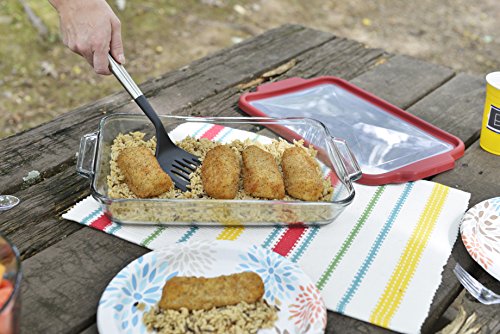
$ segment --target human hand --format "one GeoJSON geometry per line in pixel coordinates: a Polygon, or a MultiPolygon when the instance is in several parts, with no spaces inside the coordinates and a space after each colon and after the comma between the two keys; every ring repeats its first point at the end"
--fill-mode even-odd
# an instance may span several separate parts
{"type": "Polygon", "coordinates": [[[94,69],[97,74],[110,75],[109,65],[107,56],[110,51],[114,59],[120,63],[124,63],[125,61],[121,36],[121,24],[119,20],[105,0],[49,0],[59,13],[62,38],[65,45],[74,52],[84,57],[94,69]]]}

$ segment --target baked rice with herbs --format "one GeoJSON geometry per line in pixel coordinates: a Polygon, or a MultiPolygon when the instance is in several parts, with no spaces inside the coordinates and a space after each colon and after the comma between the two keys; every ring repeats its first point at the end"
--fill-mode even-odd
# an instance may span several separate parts
{"type": "MultiPolygon", "coordinates": [[[[156,141],[155,136],[148,140],[144,140],[145,134],[141,132],[132,132],[128,134],[119,134],[115,139],[111,148],[110,175],[107,176],[108,194],[109,198],[137,198],[129,188],[125,182],[125,178],[118,166],[117,161],[120,152],[125,148],[129,147],[146,146],[154,154],[156,146],[156,141]]],[[[269,144],[256,143],[248,139],[244,141],[236,140],[228,144],[237,154],[241,162],[241,152],[248,146],[255,145],[273,155],[279,167],[284,150],[293,146],[302,147],[311,157],[315,158],[317,151],[311,147],[307,148],[303,146],[303,141],[296,141],[292,144],[280,138],[279,140],[274,140],[269,144]]],[[[201,168],[197,168],[195,172],[190,175],[190,190],[183,192],[175,188],[158,196],[158,198],[171,199],[191,199],[196,198],[211,199],[204,191],[201,178],[201,168]]],[[[177,143],[178,146],[191,153],[200,157],[202,162],[207,152],[214,147],[221,144],[204,138],[198,139],[189,136],[177,143]]],[[[323,194],[319,201],[328,201],[332,199],[333,187],[328,180],[323,180],[323,194]]],[[[235,199],[259,199],[246,194],[243,189],[241,179],[240,180],[240,188],[235,199]]],[[[286,195],[283,201],[299,201],[296,199],[286,195]]],[[[318,165],[318,173],[322,173],[321,172],[318,165]]]]}
{"type": "Polygon", "coordinates": [[[143,321],[149,331],[155,330],[159,334],[181,334],[185,333],[194,334],[206,334],[204,333],[218,334],[229,333],[229,334],[252,333],[256,333],[263,328],[272,328],[277,318],[277,309],[262,300],[252,304],[242,302],[236,305],[214,308],[210,310],[198,310],[190,311],[185,308],[178,310],[162,310],[156,306],[152,308],[144,314],[143,321]]]}

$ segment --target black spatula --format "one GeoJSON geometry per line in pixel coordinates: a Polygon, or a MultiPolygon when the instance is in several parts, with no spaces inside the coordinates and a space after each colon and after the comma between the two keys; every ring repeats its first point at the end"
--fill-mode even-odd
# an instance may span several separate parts
{"type": "Polygon", "coordinates": [[[111,55],[108,55],[111,71],[129,94],[154,125],[156,132],[156,136],[157,142],[155,155],[161,167],[172,179],[176,187],[183,191],[187,191],[187,187],[190,183],[189,178],[189,174],[193,172],[200,164],[198,157],[178,147],[169,137],[160,119],[155,111],[134,81],[122,65],[115,61],[111,55]]]}

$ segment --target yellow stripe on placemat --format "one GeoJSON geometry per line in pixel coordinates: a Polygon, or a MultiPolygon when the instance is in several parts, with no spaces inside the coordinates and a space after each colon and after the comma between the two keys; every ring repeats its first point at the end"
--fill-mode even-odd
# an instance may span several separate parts
{"type": "Polygon", "coordinates": [[[449,191],[448,187],[438,184],[436,184],[419,219],[418,223],[406,245],[404,251],[399,260],[384,291],[370,317],[370,322],[377,325],[388,328],[390,322],[394,316],[405,294],[411,279],[415,272],[428,241],[443,207],[449,191]]]}
{"type": "Polygon", "coordinates": [[[225,227],[222,232],[218,235],[216,239],[219,240],[231,240],[233,241],[237,239],[243,232],[245,228],[243,226],[241,227],[236,227],[233,226],[229,227],[225,227]]]}

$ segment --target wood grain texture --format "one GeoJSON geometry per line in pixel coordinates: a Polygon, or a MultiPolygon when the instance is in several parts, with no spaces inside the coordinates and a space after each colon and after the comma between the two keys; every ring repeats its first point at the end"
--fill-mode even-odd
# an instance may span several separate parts
{"type": "Polygon", "coordinates": [[[98,334],[98,331],[97,326],[95,323],[93,324],[89,327],[81,332],[79,333],[82,334],[98,334]]]}
{"type": "Polygon", "coordinates": [[[485,94],[485,83],[483,78],[466,74],[458,74],[449,81],[435,90],[423,99],[414,104],[408,111],[425,120],[458,137],[464,142],[467,147],[479,138],[479,134],[481,126],[485,94]]]}
{"type": "Polygon", "coordinates": [[[94,322],[98,301],[103,290],[113,276],[117,273],[128,263],[137,257],[149,251],[141,247],[116,238],[110,239],[109,235],[90,228],[85,228],[38,254],[23,262],[24,279],[22,286],[22,307],[21,332],[26,333],[77,333],[87,328],[94,322]]]}
{"type": "Polygon", "coordinates": [[[479,268],[468,254],[460,238],[458,238],[453,248],[452,253],[443,270],[441,283],[435,295],[427,318],[422,326],[422,333],[435,333],[439,326],[442,316],[449,306],[456,298],[463,289],[454,274],[453,269],[457,261],[467,270],[474,272],[479,268]]]}
{"type": "Polygon", "coordinates": [[[23,259],[42,249],[48,247],[66,236],[81,228],[80,224],[63,223],[60,215],[68,208],[90,194],[89,181],[77,175],[74,168],[70,168],[29,188],[15,193],[21,200],[20,204],[11,210],[2,213],[2,221],[0,229],[18,248],[23,259]]]}
{"type": "Polygon", "coordinates": [[[325,333],[330,334],[356,334],[360,333],[373,334],[382,334],[395,333],[393,331],[364,322],[341,314],[328,311],[327,318],[327,327],[325,333]]]}
{"type": "MultiPolygon", "coordinates": [[[[296,65],[283,74],[272,78],[272,82],[292,77],[297,77],[310,78],[319,75],[325,75],[336,76],[349,80],[362,73],[364,73],[374,67],[380,59],[386,59],[391,57],[381,50],[366,48],[363,44],[350,40],[335,38],[296,57],[296,65]]],[[[233,86],[192,106],[181,111],[181,114],[200,116],[208,114],[212,116],[247,115],[237,107],[239,97],[244,91],[240,90],[238,86],[233,86]]]]}
{"type": "Polygon", "coordinates": [[[441,174],[433,179],[434,181],[448,185],[471,193],[470,207],[486,199],[499,196],[500,192],[500,178],[499,174],[500,168],[500,160],[499,156],[494,155],[483,150],[479,145],[479,141],[475,141],[466,151],[466,154],[462,159],[458,160],[455,169],[441,174]]]}
{"type": "Polygon", "coordinates": [[[405,56],[397,56],[392,58],[381,66],[377,66],[374,70],[360,76],[351,82],[370,92],[376,92],[375,95],[393,104],[405,109],[441,85],[452,77],[455,73],[450,69],[442,66],[429,63],[405,56]]]}
{"type": "MultiPolygon", "coordinates": [[[[500,307],[497,305],[485,305],[480,303],[471,295],[467,291],[462,289],[458,297],[444,314],[443,319],[448,322],[446,327],[443,328],[441,334],[461,334],[466,333],[489,334],[495,334],[500,333],[500,307]]],[[[493,291],[500,292],[500,282],[481,269],[477,267],[475,276],[480,282],[493,291]]],[[[479,267],[476,263],[474,266],[479,267]]]]}

